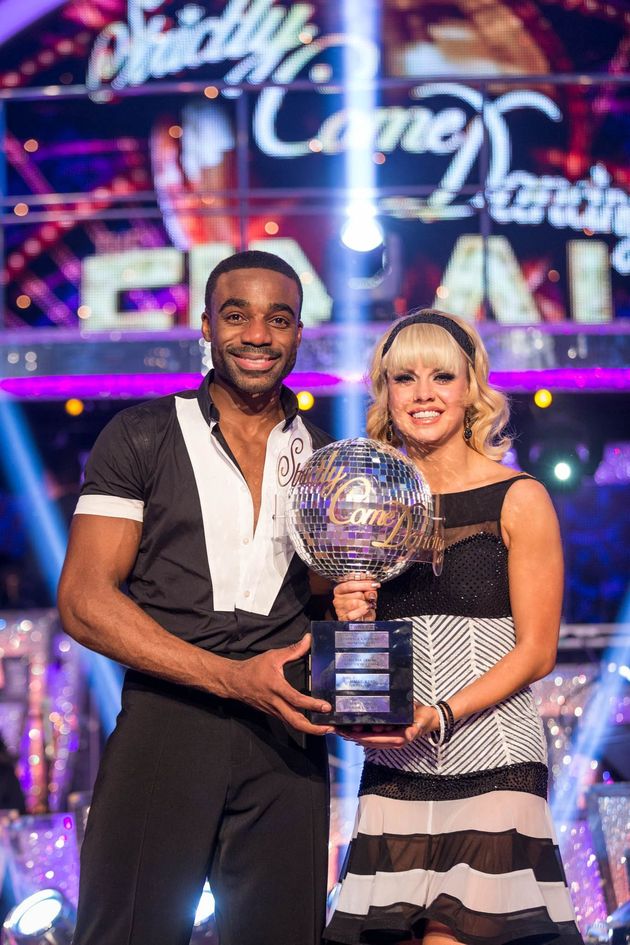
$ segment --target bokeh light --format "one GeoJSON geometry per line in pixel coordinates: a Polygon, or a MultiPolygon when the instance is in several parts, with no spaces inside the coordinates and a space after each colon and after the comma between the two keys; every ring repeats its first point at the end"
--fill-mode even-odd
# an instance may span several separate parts
{"type": "Polygon", "coordinates": [[[537,407],[544,409],[550,406],[553,400],[553,394],[547,389],[542,388],[536,391],[534,395],[534,401],[537,407]]]}
{"type": "Polygon", "coordinates": [[[313,394],[309,391],[300,391],[297,395],[298,404],[300,409],[304,411],[310,410],[313,406],[315,401],[313,394]]]}
{"type": "Polygon", "coordinates": [[[80,416],[85,409],[83,401],[77,398],[69,398],[65,404],[65,410],[68,415],[75,417],[80,416]]]}

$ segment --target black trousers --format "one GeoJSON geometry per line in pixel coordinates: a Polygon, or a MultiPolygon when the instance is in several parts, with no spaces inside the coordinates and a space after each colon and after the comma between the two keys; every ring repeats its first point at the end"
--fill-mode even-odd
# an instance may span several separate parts
{"type": "Polygon", "coordinates": [[[221,945],[319,945],[325,914],[328,831],[328,789],[325,739],[292,735],[278,720],[243,706],[128,672],[121,713],[102,759],[81,853],[80,895],[74,945],[188,945],[201,888],[207,876],[216,900],[215,914],[221,945]]]}

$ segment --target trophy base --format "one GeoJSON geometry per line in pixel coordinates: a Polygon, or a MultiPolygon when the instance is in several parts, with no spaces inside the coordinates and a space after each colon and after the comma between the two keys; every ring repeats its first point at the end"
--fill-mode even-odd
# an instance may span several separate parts
{"type": "Polygon", "coordinates": [[[331,703],[333,709],[332,713],[309,713],[313,723],[339,726],[358,725],[406,726],[412,723],[414,711],[413,696],[412,624],[408,620],[387,621],[359,622],[315,621],[311,623],[312,642],[310,658],[311,695],[331,703]]]}

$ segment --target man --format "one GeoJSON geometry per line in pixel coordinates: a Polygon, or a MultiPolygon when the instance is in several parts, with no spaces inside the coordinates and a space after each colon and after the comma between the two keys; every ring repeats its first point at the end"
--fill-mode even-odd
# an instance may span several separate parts
{"type": "Polygon", "coordinates": [[[301,336],[302,287],[295,271],[272,253],[244,252],[222,261],[209,276],[201,331],[211,346],[214,369],[198,388],[121,411],[102,432],[90,456],[59,589],[59,606],[66,631],[80,642],[128,666],[121,715],[102,759],[82,852],[80,897],[74,945],[188,945],[197,901],[207,875],[214,894],[221,945],[316,945],[324,919],[327,842],[326,726],[311,725],[303,711],[331,707],[302,694],[309,640],[304,609],[310,596],[306,569],[293,553],[283,528],[282,502],[297,465],[329,439],[298,415],[296,398],[281,382],[293,368],[301,336]],[[118,588],[127,579],[129,597],[118,588]]]}

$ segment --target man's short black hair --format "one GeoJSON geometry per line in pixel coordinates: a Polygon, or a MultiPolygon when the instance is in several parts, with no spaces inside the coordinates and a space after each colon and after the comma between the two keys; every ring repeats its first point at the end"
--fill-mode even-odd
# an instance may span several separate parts
{"type": "Polygon", "coordinates": [[[298,318],[301,311],[303,299],[303,289],[301,281],[296,271],[285,261],[280,257],[269,252],[252,250],[240,252],[230,256],[220,262],[212,271],[207,281],[205,292],[205,310],[210,316],[211,300],[218,279],[221,275],[235,270],[246,269],[266,269],[281,273],[294,281],[298,289],[299,297],[299,308],[297,314],[298,318]]]}

